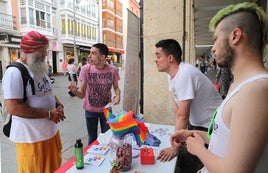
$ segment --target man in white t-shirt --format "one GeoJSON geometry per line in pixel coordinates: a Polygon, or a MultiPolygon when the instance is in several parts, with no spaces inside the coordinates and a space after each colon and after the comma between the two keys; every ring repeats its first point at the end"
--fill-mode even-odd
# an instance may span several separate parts
{"type": "Polygon", "coordinates": [[[52,91],[51,84],[46,72],[47,70],[45,59],[49,42],[46,36],[34,31],[31,31],[23,36],[20,43],[21,51],[21,56],[18,61],[24,65],[27,69],[34,82],[34,88],[35,92],[33,92],[29,81],[26,88],[26,94],[27,100],[23,101],[24,95],[24,88],[21,74],[18,68],[14,67],[9,67],[6,71],[3,77],[2,84],[3,95],[8,113],[11,114],[12,121],[10,133],[10,140],[16,143],[17,160],[19,173],[32,172],[38,172],[49,173],[53,172],[60,167],[62,159],[62,145],[57,124],[65,119],[62,105],[52,91]]]}
{"type": "MultiPolygon", "coordinates": [[[[186,129],[194,129],[207,130],[209,124],[210,118],[215,110],[220,104],[222,101],[221,97],[210,80],[195,67],[187,63],[181,61],[182,52],[179,43],[173,39],[166,39],[158,42],[155,46],[156,48],[155,53],[156,57],[154,61],[156,64],[159,72],[164,72],[168,73],[168,77],[169,89],[172,95],[175,118],[175,130],[186,129]]],[[[160,151],[158,158],[159,160],[164,162],[173,159],[178,153],[178,167],[185,172],[192,172],[198,170],[200,167],[201,162],[196,158],[184,152],[187,152],[182,146],[180,151],[179,148],[181,147],[171,146],[160,151]],[[186,157],[191,159],[187,161],[186,157]],[[190,164],[188,168],[187,164],[190,164]]]]}

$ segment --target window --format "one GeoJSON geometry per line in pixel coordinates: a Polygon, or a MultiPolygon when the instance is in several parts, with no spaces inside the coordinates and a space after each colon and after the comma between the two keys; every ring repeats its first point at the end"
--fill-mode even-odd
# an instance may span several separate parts
{"type": "Polygon", "coordinates": [[[76,22],[76,28],[77,26],[76,35],[80,36],[81,34],[81,23],[80,22],[76,22]]]}
{"type": "Polygon", "coordinates": [[[36,24],[34,22],[34,10],[31,8],[29,8],[29,23],[32,25],[36,24]]]}
{"type": "Polygon", "coordinates": [[[26,13],[26,9],[25,8],[21,8],[21,24],[27,24],[26,13]]]}
{"type": "Polygon", "coordinates": [[[60,5],[64,5],[65,4],[65,0],[60,0],[60,5]]]}
{"type": "Polygon", "coordinates": [[[87,26],[87,38],[92,39],[91,31],[91,27],[89,26],[87,26]]]}
{"type": "Polygon", "coordinates": [[[106,41],[106,33],[104,33],[103,36],[103,43],[106,44],[107,44],[106,41]]]}
{"type": "Polygon", "coordinates": [[[49,14],[48,13],[46,18],[47,24],[46,22],[47,28],[49,28],[50,30],[51,26],[51,15],[49,14]]]}
{"type": "Polygon", "coordinates": [[[43,3],[36,1],[35,4],[35,8],[38,9],[45,11],[45,5],[43,3]]]}
{"type": "Polygon", "coordinates": [[[101,27],[106,28],[106,20],[105,16],[102,20],[102,21],[103,26],[101,27]]]}
{"type": "Polygon", "coordinates": [[[95,17],[96,17],[96,5],[92,5],[92,16],[95,17]]]}
{"type": "Polygon", "coordinates": [[[70,19],[68,19],[67,28],[68,26],[68,34],[73,34],[72,31],[73,30],[72,27],[72,23],[70,19]]]}
{"type": "Polygon", "coordinates": [[[32,4],[34,4],[33,1],[34,0],[29,0],[28,5],[32,7],[34,7],[34,5],[32,4]]]}
{"type": "Polygon", "coordinates": [[[123,48],[123,38],[119,36],[117,36],[117,48],[123,48]]]}
{"type": "Polygon", "coordinates": [[[95,26],[93,29],[92,27],[92,32],[93,40],[96,40],[97,35],[95,34],[97,34],[95,26]]]}
{"type": "Polygon", "coordinates": [[[20,0],[20,4],[21,6],[26,5],[26,4],[25,0],[20,0]]]}
{"type": "Polygon", "coordinates": [[[108,18],[108,25],[107,23],[108,27],[109,28],[114,30],[114,20],[112,18],[108,18]]]}
{"type": "Polygon", "coordinates": [[[46,28],[45,13],[41,11],[36,10],[36,25],[38,26],[42,26],[40,27],[46,28]]]}
{"type": "Polygon", "coordinates": [[[114,8],[114,0],[107,0],[107,5],[112,8],[114,8]]]}
{"type": "Polygon", "coordinates": [[[64,17],[62,20],[62,34],[66,34],[66,19],[64,17]]]}
{"type": "Polygon", "coordinates": [[[77,22],[73,20],[72,22],[73,28],[73,34],[77,35],[77,22]]]}

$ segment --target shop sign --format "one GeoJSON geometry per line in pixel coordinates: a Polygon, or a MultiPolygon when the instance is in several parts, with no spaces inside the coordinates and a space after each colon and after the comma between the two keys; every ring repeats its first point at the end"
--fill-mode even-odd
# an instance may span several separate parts
{"type": "Polygon", "coordinates": [[[122,49],[114,48],[110,48],[109,46],[109,52],[114,53],[124,54],[124,50],[122,49]]]}
{"type": "Polygon", "coordinates": [[[3,42],[17,44],[21,42],[21,36],[17,36],[8,34],[0,34],[0,41],[3,42]]]}
{"type": "Polygon", "coordinates": [[[7,34],[0,34],[0,42],[8,42],[8,38],[7,34]]]}

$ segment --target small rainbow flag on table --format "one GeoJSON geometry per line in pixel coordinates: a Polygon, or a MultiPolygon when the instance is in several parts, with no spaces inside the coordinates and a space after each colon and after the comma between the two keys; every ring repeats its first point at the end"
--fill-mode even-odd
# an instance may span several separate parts
{"type": "Polygon", "coordinates": [[[122,111],[120,112],[116,115],[110,112],[108,108],[104,108],[104,114],[106,118],[111,130],[112,131],[114,136],[121,137],[125,136],[127,134],[132,133],[135,137],[137,144],[140,146],[145,142],[147,135],[149,131],[147,127],[143,121],[138,120],[138,119],[136,116],[134,111],[128,111],[130,112],[122,111]]]}

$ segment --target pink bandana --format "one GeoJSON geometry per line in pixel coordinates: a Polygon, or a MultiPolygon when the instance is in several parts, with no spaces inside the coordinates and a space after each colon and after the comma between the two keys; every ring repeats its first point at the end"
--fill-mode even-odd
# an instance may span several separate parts
{"type": "Polygon", "coordinates": [[[30,32],[24,35],[21,40],[20,46],[24,53],[29,54],[27,53],[32,53],[43,48],[47,45],[49,44],[48,38],[45,36],[35,31],[30,31],[30,32]]]}

